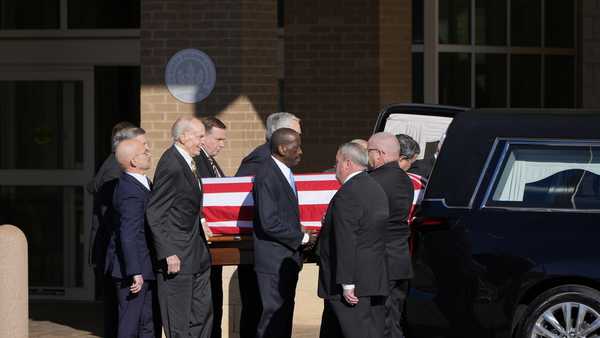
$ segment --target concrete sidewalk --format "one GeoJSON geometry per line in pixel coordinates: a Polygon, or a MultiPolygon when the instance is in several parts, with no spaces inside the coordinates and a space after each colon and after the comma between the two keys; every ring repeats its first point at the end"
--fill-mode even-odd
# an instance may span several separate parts
{"type": "MultiPolygon", "coordinates": [[[[30,315],[29,328],[31,338],[93,337],[102,337],[103,311],[101,302],[36,301],[31,301],[29,311],[30,315]]],[[[306,264],[301,273],[297,289],[293,336],[299,338],[312,338],[318,336],[323,305],[322,301],[316,297],[318,268],[313,264],[306,264]]],[[[239,294],[236,289],[237,283],[237,276],[233,267],[225,267],[223,272],[224,296],[223,338],[236,338],[240,336],[237,327],[240,307],[239,294]]]]}

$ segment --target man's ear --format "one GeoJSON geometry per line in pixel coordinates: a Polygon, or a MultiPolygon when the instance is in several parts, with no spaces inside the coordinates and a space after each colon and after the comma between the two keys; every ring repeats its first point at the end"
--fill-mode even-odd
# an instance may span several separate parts
{"type": "Polygon", "coordinates": [[[285,145],[280,145],[277,147],[277,151],[279,155],[283,157],[287,152],[287,146],[285,145]]]}

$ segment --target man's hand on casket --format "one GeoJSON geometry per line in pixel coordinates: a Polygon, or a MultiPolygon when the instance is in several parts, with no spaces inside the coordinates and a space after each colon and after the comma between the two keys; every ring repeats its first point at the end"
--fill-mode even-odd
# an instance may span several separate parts
{"type": "Polygon", "coordinates": [[[316,245],[318,237],[317,233],[311,232],[307,232],[308,236],[309,234],[309,239],[307,243],[303,245],[302,250],[305,252],[312,252],[314,249],[316,245]]]}

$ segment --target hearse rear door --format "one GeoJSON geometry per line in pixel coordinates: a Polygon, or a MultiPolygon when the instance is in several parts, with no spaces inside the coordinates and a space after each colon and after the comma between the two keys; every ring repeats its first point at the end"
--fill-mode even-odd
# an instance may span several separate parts
{"type": "MultiPolygon", "coordinates": [[[[466,110],[465,108],[434,105],[410,104],[389,105],[380,113],[373,133],[384,131],[394,134],[406,134],[412,137],[419,143],[421,150],[420,158],[432,158],[436,152],[438,143],[444,136],[455,115],[466,110]]],[[[410,283],[409,296],[406,303],[406,315],[408,335],[415,338],[426,337],[446,337],[452,334],[448,330],[449,326],[447,321],[434,304],[431,295],[434,295],[437,283],[430,267],[427,266],[422,248],[423,244],[418,232],[414,231],[414,226],[411,240],[414,276],[410,283]]]]}

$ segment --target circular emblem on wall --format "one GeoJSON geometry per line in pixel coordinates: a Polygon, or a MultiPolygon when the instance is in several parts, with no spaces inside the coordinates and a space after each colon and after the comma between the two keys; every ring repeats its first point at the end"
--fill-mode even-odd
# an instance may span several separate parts
{"type": "Polygon", "coordinates": [[[203,100],[209,95],[215,86],[216,76],[215,66],[211,58],[205,53],[196,49],[184,49],[172,56],[167,64],[165,74],[165,82],[170,93],[178,100],[187,103],[195,103],[203,100]]]}

